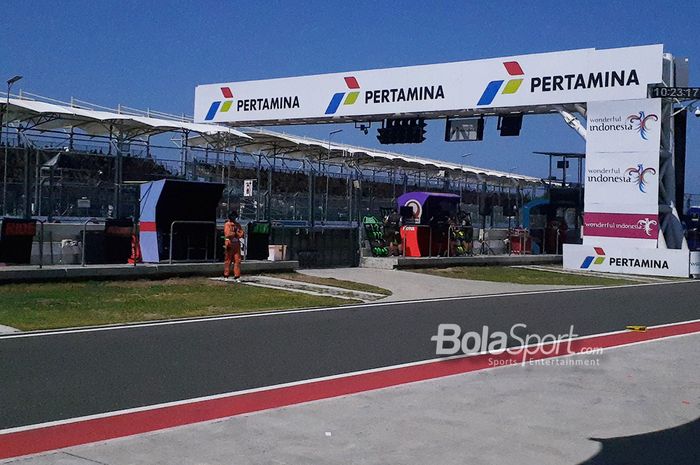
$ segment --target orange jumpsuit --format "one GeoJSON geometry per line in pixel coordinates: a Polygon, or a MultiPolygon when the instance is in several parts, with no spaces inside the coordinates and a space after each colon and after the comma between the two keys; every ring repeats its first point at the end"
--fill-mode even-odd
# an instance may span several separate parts
{"type": "Polygon", "coordinates": [[[234,278],[239,278],[241,274],[240,266],[241,258],[241,245],[240,241],[244,236],[244,231],[241,225],[234,221],[228,221],[224,224],[225,248],[225,258],[224,262],[225,266],[224,273],[224,277],[229,277],[230,274],[231,262],[233,262],[234,272],[234,278]]]}

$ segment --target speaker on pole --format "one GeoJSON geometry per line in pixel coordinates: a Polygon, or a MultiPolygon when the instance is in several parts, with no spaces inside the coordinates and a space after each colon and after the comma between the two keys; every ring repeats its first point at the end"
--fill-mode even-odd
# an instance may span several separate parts
{"type": "Polygon", "coordinates": [[[517,199],[508,197],[510,198],[507,198],[505,204],[503,208],[503,212],[504,216],[509,217],[513,217],[517,216],[517,199]]]}
{"type": "Polygon", "coordinates": [[[479,215],[484,216],[489,216],[492,214],[493,206],[493,198],[491,194],[483,193],[479,198],[479,215]]]}

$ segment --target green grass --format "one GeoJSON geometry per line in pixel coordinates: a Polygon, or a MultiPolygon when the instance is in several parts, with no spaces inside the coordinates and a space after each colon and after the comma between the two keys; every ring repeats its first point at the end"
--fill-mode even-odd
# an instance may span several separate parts
{"type": "Polygon", "coordinates": [[[20,284],[9,284],[0,286],[0,323],[23,330],[34,330],[200,316],[206,316],[268,310],[340,305],[352,302],[347,300],[236,284],[213,281],[206,278],[183,278],[158,281],[143,280],[135,281],[104,281],[20,284]]]}
{"type": "Polygon", "coordinates": [[[517,267],[475,266],[465,266],[439,269],[431,268],[415,270],[419,272],[445,277],[484,281],[513,283],[520,284],[563,285],[579,285],[583,286],[602,285],[615,285],[634,284],[640,282],[632,280],[570,274],[529,269],[517,267]]]}
{"type": "Polygon", "coordinates": [[[325,285],[346,289],[373,293],[390,296],[392,292],[384,288],[362,283],[331,278],[318,277],[295,272],[289,273],[280,273],[270,274],[267,276],[314,284],[325,285]]]}

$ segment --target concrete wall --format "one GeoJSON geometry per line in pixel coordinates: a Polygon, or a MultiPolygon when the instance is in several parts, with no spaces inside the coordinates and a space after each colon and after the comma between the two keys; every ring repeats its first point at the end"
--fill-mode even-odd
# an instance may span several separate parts
{"type": "MultiPolygon", "coordinates": [[[[92,265],[83,267],[78,265],[70,266],[49,266],[42,268],[31,266],[21,266],[5,267],[0,269],[0,283],[21,282],[60,281],[114,279],[159,279],[183,276],[221,276],[223,272],[223,263],[179,263],[177,264],[140,264],[136,266],[128,265],[92,265]]],[[[259,261],[242,261],[242,271],[243,275],[270,272],[281,272],[292,271],[298,268],[298,263],[294,261],[285,261],[273,262],[264,260],[259,261]]]]}

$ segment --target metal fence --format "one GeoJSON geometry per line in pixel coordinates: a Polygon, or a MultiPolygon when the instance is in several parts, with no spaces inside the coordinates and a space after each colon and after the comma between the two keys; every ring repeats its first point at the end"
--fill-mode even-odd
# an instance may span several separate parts
{"type": "MultiPolygon", "coordinates": [[[[317,222],[350,222],[367,215],[380,216],[382,212],[395,206],[396,197],[407,191],[421,190],[463,193],[463,210],[476,215],[482,185],[457,183],[419,173],[411,178],[390,173],[372,172],[370,177],[335,166],[330,168],[301,160],[274,160],[264,163],[261,155],[236,152],[132,143],[118,146],[89,138],[74,139],[69,147],[63,137],[43,134],[34,138],[5,138],[0,145],[0,167],[3,177],[2,213],[13,216],[33,216],[53,219],[69,217],[138,217],[139,183],[156,179],[168,178],[224,183],[225,189],[216,215],[223,219],[231,208],[238,208],[243,219],[272,220],[301,220],[317,222]],[[243,196],[244,179],[255,179],[253,196],[243,196]]],[[[501,186],[488,186],[489,193],[502,200],[509,196],[518,196],[520,206],[527,200],[528,194],[501,186]]],[[[508,219],[502,216],[501,201],[497,200],[491,225],[499,227],[508,223],[508,219]]]]}

